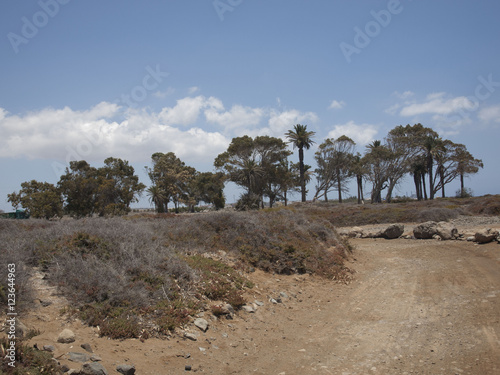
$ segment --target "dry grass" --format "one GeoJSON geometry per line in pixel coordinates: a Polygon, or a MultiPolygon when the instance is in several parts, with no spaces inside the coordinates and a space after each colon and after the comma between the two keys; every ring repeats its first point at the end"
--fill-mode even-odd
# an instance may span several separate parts
{"type": "Polygon", "coordinates": [[[161,335],[189,321],[190,316],[214,303],[228,303],[237,309],[245,303],[242,293],[253,285],[243,275],[253,267],[276,273],[315,273],[328,277],[342,279],[350,275],[343,263],[349,249],[337,236],[331,223],[321,218],[312,219],[304,212],[285,209],[254,212],[225,212],[189,215],[170,215],[105,219],[101,218],[52,222],[40,220],[17,221],[13,220],[0,220],[0,240],[5,252],[0,261],[0,276],[2,280],[0,291],[0,308],[4,308],[6,303],[4,296],[7,264],[16,263],[16,280],[19,309],[27,308],[33,297],[28,282],[31,269],[38,266],[47,273],[49,282],[57,286],[75,306],[72,312],[91,325],[100,327],[101,334],[114,338],[138,337],[144,339],[153,335],[161,335]]]}

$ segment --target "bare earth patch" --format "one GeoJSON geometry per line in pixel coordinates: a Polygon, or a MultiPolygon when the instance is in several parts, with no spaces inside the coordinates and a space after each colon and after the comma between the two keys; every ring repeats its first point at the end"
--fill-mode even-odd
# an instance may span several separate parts
{"type": "Polygon", "coordinates": [[[85,352],[79,345],[88,343],[111,374],[119,363],[134,364],[138,374],[180,374],[188,371],[211,374],[342,374],[500,374],[500,245],[493,243],[481,245],[463,241],[353,239],[355,250],[348,267],[355,269],[354,280],[347,285],[305,275],[295,276],[274,276],[258,271],[247,276],[257,285],[247,297],[258,302],[256,313],[238,312],[234,320],[214,319],[208,311],[204,317],[211,324],[205,333],[191,324],[187,329],[197,335],[197,342],[175,335],[171,339],[127,340],[121,341],[98,337],[96,328],[90,328],[77,321],[66,321],[59,313],[65,300],[53,298],[51,289],[39,289],[41,300],[54,302],[48,306],[40,306],[22,320],[27,326],[40,329],[42,334],[33,338],[29,344],[56,346],[55,357],[73,369],[82,366],[67,360],[67,352],[85,352]],[[77,340],[70,344],[56,343],[57,336],[65,327],[74,330],[77,340]],[[281,299],[281,303],[272,303],[269,298],[281,299]]]}

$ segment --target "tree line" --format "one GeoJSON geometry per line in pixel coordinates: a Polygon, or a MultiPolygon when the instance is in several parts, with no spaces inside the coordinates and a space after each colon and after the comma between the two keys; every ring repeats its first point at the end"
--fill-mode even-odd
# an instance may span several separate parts
{"type": "Polygon", "coordinates": [[[302,201],[306,202],[307,184],[316,177],[314,200],[323,199],[328,202],[328,194],[336,190],[340,204],[351,181],[356,180],[358,203],[363,202],[363,183],[371,183],[371,203],[381,203],[384,190],[387,203],[392,200],[395,187],[408,175],[413,177],[417,199],[433,199],[439,192],[445,197],[445,186],[459,177],[461,186],[458,196],[466,196],[468,192],[464,185],[464,177],[478,172],[483,166],[482,161],[473,157],[463,144],[457,144],[442,138],[435,131],[420,124],[399,126],[391,130],[383,141],[377,140],[368,145],[363,155],[355,151],[355,142],[345,135],[324,140],[315,153],[316,169],[304,163],[304,151],[310,149],[314,142],[315,133],[307,130],[307,125],[297,124],[285,134],[286,142],[278,137],[258,136],[254,138],[247,136],[233,138],[227,150],[216,157],[214,162],[215,172],[200,172],[181,161],[173,152],[152,154],[151,167],[144,167],[152,184],[148,188],[141,183],[132,166],[125,160],[111,157],[106,159],[102,168],[91,167],[86,161],[71,161],[56,185],[34,180],[21,183],[21,191],[8,194],[8,200],[16,209],[21,206],[35,218],[49,218],[66,214],[79,218],[89,216],[114,216],[128,214],[131,203],[137,202],[144,190],[158,213],[168,212],[171,202],[176,212],[182,204],[192,211],[201,201],[218,209],[225,207],[224,186],[230,181],[243,188],[244,192],[236,203],[236,208],[242,210],[263,208],[265,198],[271,208],[275,202],[282,201],[286,205],[291,194],[300,192],[302,201]],[[292,154],[287,143],[298,149],[299,162],[289,160],[292,154]]]}

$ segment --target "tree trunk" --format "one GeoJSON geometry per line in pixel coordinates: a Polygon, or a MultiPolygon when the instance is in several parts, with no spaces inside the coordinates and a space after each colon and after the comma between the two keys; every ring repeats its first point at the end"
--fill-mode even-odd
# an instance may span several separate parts
{"type": "Polygon", "coordinates": [[[339,170],[337,173],[337,180],[338,196],[339,203],[342,203],[342,195],[341,184],[341,180],[339,176],[340,174],[339,170]]]}
{"type": "Polygon", "coordinates": [[[306,198],[305,177],[305,171],[303,159],[304,159],[304,152],[302,147],[300,148],[299,149],[299,168],[300,178],[301,188],[302,202],[306,202],[306,198]]]}
{"type": "Polygon", "coordinates": [[[465,197],[465,193],[464,180],[464,174],[462,173],[460,173],[460,177],[461,191],[461,196],[462,198],[465,197]]]}
{"type": "Polygon", "coordinates": [[[429,182],[429,196],[432,201],[434,199],[434,195],[433,170],[433,164],[432,157],[433,156],[429,155],[430,159],[428,162],[428,166],[429,182]]]}
{"type": "Polygon", "coordinates": [[[422,174],[422,184],[424,195],[424,199],[427,200],[428,200],[428,197],[426,187],[425,178],[425,174],[422,174]]]}
{"type": "Polygon", "coordinates": [[[417,200],[419,201],[422,200],[421,183],[420,173],[415,173],[413,176],[414,180],[414,184],[415,184],[417,200]]]}
{"type": "Polygon", "coordinates": [[[358,183],[358,203],[364,203],[363,185],[363,178],[360,174],[358,177],[357,175],[358,183]]]}

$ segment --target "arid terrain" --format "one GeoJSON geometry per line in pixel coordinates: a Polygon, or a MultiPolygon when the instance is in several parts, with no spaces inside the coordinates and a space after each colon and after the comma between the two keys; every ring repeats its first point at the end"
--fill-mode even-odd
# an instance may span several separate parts
{"type": "MultiPolygon", "coordinates": [[[[256,285],[247,296],[249,301],[256,301],[256,312],[239,311],[232,320],[217,319],[207,312],[204,317],[211,324],[205,333],[191,324],[186,329],[198,336],[196,342],[174,334],[170,339],[126,340],[121,341],[98,337],[97,329],[60,315],[60,309],[66,304],[39,276],[36,280],[41,300],[54,302],[46,307],[40,305],[21,320],[29,327],[39,327],[41,334],[31,339],[30,345],[55,345],[54,357],[71,368],[80,368],[82,364],[68,361],[67,352],[85,352],[79,345],[88,343],[111,375],[119,364],[134,364],[137,374],[181,374],[191,372],[211,374],[342,374],[500,374],[500,246],[497,242],[481,245],[466,241],[350,239],[355,248],[347,265],[355,271],[352,282],[343,284],[308,275],[272,275],[258,270],[247,275],[256,285]],[[66,327],[76,333],[76,341],[70,344],[56,343],[57,336],[66,327]]],[[[473,222],[459,219],[457,226],[461,232],[487,227],[500,228],[497,218],[487,219],[474,218],[473,222]]]]}

